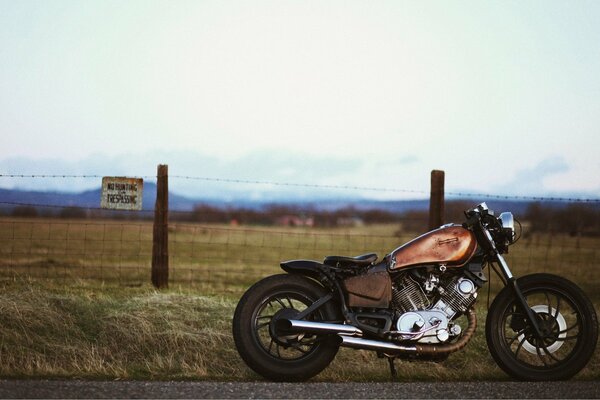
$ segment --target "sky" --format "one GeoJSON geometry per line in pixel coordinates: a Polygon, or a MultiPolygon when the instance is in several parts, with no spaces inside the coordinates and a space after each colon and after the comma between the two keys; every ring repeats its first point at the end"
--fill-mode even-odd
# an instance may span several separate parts
{"type": "MultiPolygon", "coordinates": [[[[170,174],[182,176],[398,189],[386,196],[410,196],[410,190],[428,192],[430,170],[440,169],[446,172],[446,190],[509,195],[559,195],[600,196],[600,7],[599,1],[283,1],[122,1],[0,0],[0,174],[80,174],[152,176],[158,164],[168,164],[170,174]]],[[[100,182],[8,178],[0,178],[0,187],[76,190],[100,182]]],[[[180,193],[201,193],[202,181],[181,179],[172,183],[180,193]]]]}

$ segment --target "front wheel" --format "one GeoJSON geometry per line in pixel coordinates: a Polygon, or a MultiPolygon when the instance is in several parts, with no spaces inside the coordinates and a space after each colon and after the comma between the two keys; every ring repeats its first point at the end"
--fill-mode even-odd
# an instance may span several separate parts
{"type": "Polygon", "coordinates": [[[539,338],[535,335],[522,310],[515,300],[511,288],[505,287],[494,300],[488,312],[486,324],[486,337],[489,350],[498,365],[507,373],[516,379],[540,381],[568,379],[580,371],[587,363],[593,354],[596,345],[598,334],[597,316],[592,304],[579,287],[564,278],[548,274],[533,274],[518,279],[518,285],[535,315],[543,337],[539,338]]]}
{"type": "MultiPolygon", "coordinates": [[[[308,379],[322,371],[334,358],[338,350],[337,342],[330,337],[309,334],[282,332],[278,331],[276,322],[278,318],[291,319],[327,293],[323,287],[308,278],[298,275],[281,274],[268,277],[256,283],[242,296],[236,308],[233,320],[233,335],[237,350],[242,358],[251,369],[266,378],[278,381],[300,381],[308,379]]],[[[306,319],[316,321],[330,321],[336,318],[337,313],[331,302],[325,304],[306,317],[306,319]]]]}

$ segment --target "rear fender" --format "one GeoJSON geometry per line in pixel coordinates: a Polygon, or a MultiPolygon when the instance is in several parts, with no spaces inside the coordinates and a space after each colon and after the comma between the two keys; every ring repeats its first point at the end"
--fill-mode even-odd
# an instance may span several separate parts
{"type": "Polygon", "coordinates": [[[288,273],[293,274],[298,274],[310,277],[314,279],[318,280],[320,274],[323,269],[324,265],[318,262],[309,260],[292,260],[279,263],[281,268],[288,273]]]}

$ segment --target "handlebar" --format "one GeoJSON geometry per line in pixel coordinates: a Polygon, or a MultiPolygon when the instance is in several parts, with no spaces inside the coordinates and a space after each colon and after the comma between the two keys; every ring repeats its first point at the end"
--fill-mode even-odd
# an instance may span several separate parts
{"type": "Polygon", "coordinates": [[[507,239],[506,235],[503,231],[502,221],[494,216],[494,212],[490,210],[485,202],[464,212],[467,219],[463,226],[468,229],[474,232],[480,244],[484,247],[494,251],[498,250],[503,253],[508,251],[508,246],[514,242],[512,237],[507,239]]]}

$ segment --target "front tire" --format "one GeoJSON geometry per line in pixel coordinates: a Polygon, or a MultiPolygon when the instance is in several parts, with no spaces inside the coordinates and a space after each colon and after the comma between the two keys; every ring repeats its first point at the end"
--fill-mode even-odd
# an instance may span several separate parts
{"type": "MultiPolygon", "coordinates": [[[[302,311],[327,293],[323,287],[308,278],[298,275],[282,274],[268,277],[256,283],[242,296],[235,310],[233,321],[233,335],[236,347],[241,357],[250,368],[267,379],[278,381],[303,381],[315,376],[330,364],[339,349],[337,343],[333,337],[307,334],[283,334],[277,330],[273,321],[280,317],[293,319],[294,315],[302,311]]],[[[335,320],[337,314],[332,302],[328,302],[305,318],[321,322],[335,320]]]]}
{"type": "Polygon", "coordinates": [[[521,309],[517,305],[510,287],[505,287],[494,300],[488,312],[486,324],[486,337],[489,350],[498,365],[508,374],[516,379],[538,381],[569,379],[583,369],[595,351],[598,334],[598,325],[597,318],[593,305],[580,288],[566,279],[551,274],[533,274],[518,279],[518,284],[530,307],[536,315],[544,336],[541,340],[535,336],[521,309]]]}

